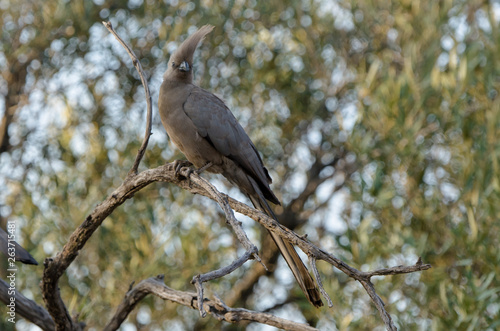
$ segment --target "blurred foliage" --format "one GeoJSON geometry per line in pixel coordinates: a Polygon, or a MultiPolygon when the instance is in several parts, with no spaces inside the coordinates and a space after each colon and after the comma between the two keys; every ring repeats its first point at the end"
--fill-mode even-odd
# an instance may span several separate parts
{"type": "MultiPolygon", "coordinates": [[[[276,209],[287,225],[301,226],[298,231],[355,267],[365,270],[416,262],[418,255],[434,268],[422,273],[376,279],[376,287],[400,330],[494,330],[500,328],[500,182],[500,145],[496,140],[500,133],[500,1],[308,1],[186,1],[182,0],[76,1],[0,1],[0,93],[3,143],[0,147],[0,220],[16,220],[19,241],[40,261],[55,254],[91,210],[119,185],[131,166],[142,139],[145,122],[145,100],[142,86],[127,54],[102,25],[101,20],[111,20],[116,30],[134,49],[148,75],[155,102],[168,56],[183,39],[204,23],[217,26],[198,51],[195,69],[198,84],[223,97],[259,148],[274,180],[273,187],[284,204],[276,209]]],[[[225,265],[241,251],[215,203],[186,193],[175,187],[159,183],[146,188],[115,211],[89,241],[59,284],[70,313],[79,315],[93,331],[106,324],[131,283],[158,274],[165,274],[165,283],[172,288],[192,291],[191,276],[225,265]]],[[[383,330],[381,319],[361,286],[324,263],[319,266],[335,308],[316,310],[308,305],[281,259],[275,272],[263,275],[235,305],[274,313],[300,321],[307,321],[323,330],[383,330]]],[[[260,325],[231,325],[208,318],[200,320],[197,312],[150,296],[127,318],[127,327],[145,330],[260,329],[260,325]]],[[[171,147],[155,113],[154,133],[141,169],[183,157],[171,147]]],[[[44,267],[20,266],[16,283],[22,293],[42,304],[39,283],[44,267]]],[[[250,262],[230,276],[206,286],[208,296],[216,292],[224,299],[245,273],[261,266],[250,262]]],[[[261,227],[243,219],[251,239],[259,243],[261,227]]],[[[211,179],[235,197],[242,197],[218,178],[211,179]]],[[[30,329],[29,323],[19,320],[17,329],[30,329]]],[[[6,264],[2,258],[0,276],[5,277],[6,264]]],[[[1,330],[13,327],[1,319],[1,330]]]]}

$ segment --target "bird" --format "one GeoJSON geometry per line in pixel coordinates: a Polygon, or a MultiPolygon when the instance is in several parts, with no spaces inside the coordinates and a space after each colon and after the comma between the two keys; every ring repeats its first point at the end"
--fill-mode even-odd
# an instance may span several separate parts
{"type": "MultiPolygon", "coordinates": [[[[189,162],[199,169],[204,168],[209,172],[223,175],[231,183],[239,188],[250,200],[255,208],[277,220],[275,215],[268,202],[279,205],[280,202],[270,187],[272,180],[257,149],[245,131],[222,99],[193,83],[193,58],[198,45],[215,27],[206,24],[188,37],[170,56],[160,89],[158,104],[161,121],[174,145],[183,153],[189,162]]],[[[319,292],[309,272],[291,243],[271,232],[270,233],[276,244],[309,302],[317,308],[323,305],[319,292]]]]}
{"type": "Polygon", "coordinates": [[[21,263],[27,264],[38,265],[38,262],[22,247],[16,242],[9,238],[9,234],[4,230],[0,228],[0,251],[8,257],[14,257],[16,261],[23,262],[21,263]]]}

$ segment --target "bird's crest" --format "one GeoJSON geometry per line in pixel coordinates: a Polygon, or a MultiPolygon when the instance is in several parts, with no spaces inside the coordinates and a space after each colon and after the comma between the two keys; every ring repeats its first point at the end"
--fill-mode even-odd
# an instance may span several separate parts
{"type": "Polygon", "coordinates": [[[214,26],[209,25],[205,25],[199,29],[193,34],[186,39],[175,52],[171,58],[176,62],[187,61],[192,66],[194,53],[196,49],[198,44],[203,40],[205,36],[213,30],[214,26]]]}

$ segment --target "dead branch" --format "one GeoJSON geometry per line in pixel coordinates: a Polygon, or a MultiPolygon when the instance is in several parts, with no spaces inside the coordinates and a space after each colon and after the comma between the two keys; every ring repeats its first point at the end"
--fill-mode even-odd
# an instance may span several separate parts
{"type": "MultiPolygon", "coordinates": [[[[211,192],[207,191],[197,183],[203,182],[199,175],[187,168],[182,168],[180,173],[191,178],[187,179],[175,174],[174,164],[167,164],[156,168],[147,170],[140,173],[126,181],[118,188],[89,215],[81,226],[75,230],[61,252],[53,259],[47,259],[44,273],[43,286],[44,298],[55,300],[54,296],[49,297],[46,292],[56,289],[58,279],[77,255],[79,251],[97,228],[112,211],[147,185],[157,181],[172,183],[194,194],[200,194],[216,200],[212,194],[217,191],[212,185],[211,192]]],[[[218,195],[225,197],[218,203],[227,204],[234,210],[252,218],[268,229],[297,246],[312,259],[326,261],[363,285],[374,302],[389,330],[393,330],[392,322],[381,300],[376,294],[370,281],[371,276],[392,275],[420,271],[429,269],[431,265],[419,263],[413,266],[406,267],[400,266],[394,268],[377,270],[372,272],[362,272],[350,266],[341,260],[317,247],[292,231],[284,227],[268,216],[250,207],[219,192],[218,195]]],[[[71,320],[64,310],[54,310],[53,301],[46,300],[46,304],[58,327],[62,329],[74,327],[71,324],[59,324],[63,321],[67,323],[71,320]],[[60,318],[61,312],[68,318],[57,321],[56,316],[60,318]],[[52,312],[58,312],[55,316],[52,312]]]]}
{"type": "Polygon", "coordinates": [[[102,22],[103,24],[113,35],[120,43],[125,49],[131,58],[134,66],[139,74],[141,81],[145,91],[145,95],[147,104],[147,117],[146,130],[144,138],[141,146],[136,156],[133,166],[129,172],[128,176],[135,174],[137,174],[139,164],[143,157],[147,147],[150,137],[152,133],[152,109],[151,96],[148,84],[141,64],[139,60],[135,54],[132,50],[123,40],[116,32],[113,28],[111,22],[102,22]]]}
{"type": "MultiPolygon", "coordinates": [[[[352,278],[360,282],[366,290],[376,307],[388,330],[397,330],[389,314],[385,308],[385,305],[381,299],[376,293],[373,285],[371,282],[371,277],[381,275],[394,275],[422,271],[432,268],[430,264],[423,264],[420,257],[415,265],[411,266],[399,266],[391,268],[378,270],[371,272],[362,272],[353,267],[309,242],[303,237],[283,226],[273,219],[263,213],[227,196],[226,197],[230,205],[234,210],[247,216],[258,222],[270,231],[275,233],[286,240],[299,247],[302,251],[308,255],[309,259],[313,261],[320,260],[326,261],[352,278]]],[[[326,293],[320,280],[317,280],[317,285],[324,296],[326,293]]],[[[195,190],[191,192],[201,194],[213,199],[210,195],[202,191],[195,190]]],[[[183,168],[180,173],[189,174],[189,169],[183,168]]],[[[327,294],[325,298],[330,305],[331,300],[327,294]]],[[[199,175],[195,173],[191,173],[191,179],[199,175]]],[[[315,272],[315,277],[319,278],[319,273],[315,272]]]]}
{"type": "MultiPolygon", "coordinates": [[[[150,293],[163,299],[195,309],[199,309],[199,301],[196,293],[190,292],[185,292],[174,290],[163,284],[163,276],[160,276],[144,280],[131,289],[126,295],[109,324],[103,330],[108,331],[117,330],[137,303],[150,293]]],[[[203,299],[204,310],[219,320],[234,323],[245,321],[261,323],[276,327],[282,329],[296,331],[312,331],[317,329],[305,324],[290,321],[267,313],[257,312],[245,309],[237,308],[231,308],[224,304],[220,298],[213,300],[203,299]]]]}
{"type": "MultiPolygon", "coordinates": [[[[40,306],[35,302],[27,298],[22,294],[15,289],[15,295],[13,296],[15,299],[15,313],[20,315],[31,322],[38,326],[42,329],[48,331],[55,330],[55,324],[48,312],[44,308],[40,306]]],[[[7,305],[10,304],[11,297],[12,297],[9,293],[9,284],[4,281],[5,280],[0,279],[0,300],[7,305]]]]}
{"type": "MultiPolygon", "coordinates": [[[[231,263],[230,265],[211,272],[193,277],[191,283],[196,285],[198,297],[203,301],[203,283],[211,280],[223,277],[234,271],[250,259],[255,259],[261,263],[267,271],[266,265],[265,267],[258,254],[258,249],[248,238],[242,227],[241,222],[237,221],[232,210],[229,205],[226,198],[219,192],[205,179],[199,176],[200,171],[195,171],[198,176],[190,177],[192,171],[189,168],[185,176],[200,186],[211,196],[213,200],[217,201],[220,206],[223,210],[225,214],[227,223],[231,226],[240,242],[246,250],[245,254],[231,263]]],[[[203,305],[199,305],[200,316],[205,318],[206,314],[203,305]]]]}
{"type": "MultiPolygon", "coordinates": [[[[72,330],[79,329],[78,324],[73,321],[68,312],[60,296],[58,285],[58,281],[63,273],[76,257],[80,249],[82,249],[86,242],[106,217],[118,206],[124,202],[110,202],[109,197],[106,204],[97,206],[93,213],[87,217],[85,221],[73,234],[68,242],[60,253],[53,259],[46,259],[44,263],[45,268],[41,284],[43,297],[44,301],[56,323],[57,329],[72,330]]],[[[151,96],[145,75],[139,60],[132,50],[128,46],[118,35],[114,30],[110,22],[103,22],[104,26],[111,32],[125,49],[131,58],[135,67],[138,72],[145,90],[147,105],[147,119],[145,136],[142,144],[137,154],[134,164],[130,170],[124,183],[130,180],[137,172],[138,166],[144,155],[152,129],[152,113],[151,96]]]]}
{"type": "MultiPolygon", "coordinates": [[[[227,266],[214,271],[209,272],[204,274],[194,276],[190,284],[194,284],[197,290],[198,298],[202,301],[204,297],[203,281],[205,282],[226,276],[241,266],[247,261],[251,259],[252,253],[247,250],[243,256],[237,259],[227,266]]],[[[203,307],[203,305],[199,305],[200,317],[206,317],[206,312],[203,307]]]]}

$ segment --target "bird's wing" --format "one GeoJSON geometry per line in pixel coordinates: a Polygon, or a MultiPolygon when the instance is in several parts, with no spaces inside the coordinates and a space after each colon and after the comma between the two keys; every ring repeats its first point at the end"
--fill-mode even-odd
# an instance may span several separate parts
{"type": "MultiPolygon", "coordinates": [[[[263,186],[270,190],[268,185],[271,183],[271,179],[254,145],[244,130],[223,101],[213,94],[199,87],[195,87],[190,94],[183,106],[184,110],[187,115],[193,122],[197,128],[199,134],[210,142],[218,152],[231,159],[239,165],[253,178],[258,182],[261,187],[263,186]]],[[[275,203],[279,203],[275,197],[269,200],[275,203]]]]}
{"type": "MultiPolygon", "coordinates": [[[[275,203],[280,203],[269,187],[271,180],[255,147],[248,136],[224,102],[208,91],[195,87],[183,105],[185,112],[197,128],[198,134],[208,140],[218,152],[233,160],[239,166],[245,170],[247,179],[254,188],[246,193],[256,208],[276,219],[276,217],[265,199],[275,203]]],[[[315,283],[293,245],[275,234],[271,233],[273,238],[297,281],[307,298],[316,308],[323,305],[320,294],[316,288],[315,283]]]]}

